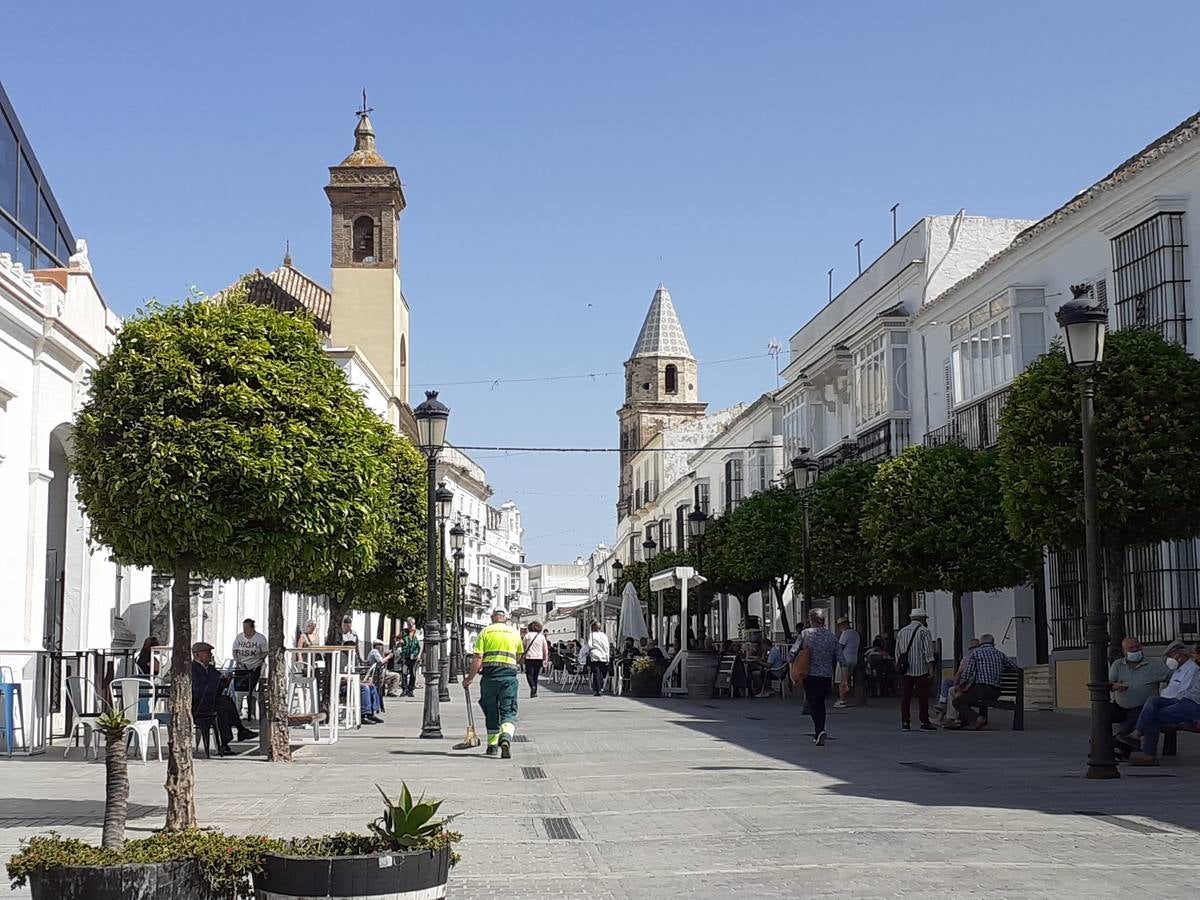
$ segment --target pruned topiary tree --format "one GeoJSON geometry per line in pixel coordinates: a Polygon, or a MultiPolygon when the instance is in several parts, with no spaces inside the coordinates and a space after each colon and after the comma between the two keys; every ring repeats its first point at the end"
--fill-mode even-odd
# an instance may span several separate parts
{"type": "Polygon", "coordinates": [[[892,589],[878,581],[872,545],[863,538],[861,531],[863,512],[878,468],[874,463],[852,460],[837,466],[814,483],[809,498],[810,564],[814,589],[818,596],[842,596],[854,599],[853,619],[865,647],[868,640],[868,599],[871,594],[880,594],[890,600],[892,589]]]}
{"type": "Polygon", "coordinates": [[[955,662],[963,657],[962,597],[965,592],[989,592],[1025,582],[1040,561],[1040,550],[1027,542],[1013,538],[1005,527],[997,453],[985,450],[971,450],[953,443],[936,446],[914,446],[879,466],[864,507],[861,534],[871,548],[877,582],[914,590],[941,590],[951,592],[953,602],[955,662]]]}
{"type": "MultiPolygon", "coordinates": [[[[354,436],[365,434],[366,406],[322,351],[318,336],[310,321],[244,302],[242,290],[234,290],[217,300],[170,306],[152,304],[126,321],[112,349],[92,375],[89,397],[75,419],[72,464],[78,480],[78,496],[89,517],[92,539],[111,548],[120,562],[170,571],[174,577],[171,617],[173,625],[166,828],[176,831],[196,826],[192,759],[190,577],[195,574],[218,578],[266,577],[283,583],[323,577],[353,560],[362,566],[372,563],[380,527],[380,499],[387,485],[381,465],[354,436]]],[[[282,655],[282,618],[269,624],[273,669],[282,655]]]]}
{"type": "MultiPolygon", "coordinates": [[[[1124,636],[1124,561],[1128,545],[1191,537],[1200,531],[1200,361],[1152,331],[1131,329],[1108,333],[1103,361],[1095,370],[1095,437],[1100,538],[1104,551],[1105,589],[1110,603],[1110,646],[1117,649],[1124,636]]],[[[1055,549],[1083,547],[1084,529],[1079,373],[1072,369],[1058,343],[1016,379],[1000,419],[1000,469],[1006,519],[1010,532],[1022,539],[1055,549]]]]}

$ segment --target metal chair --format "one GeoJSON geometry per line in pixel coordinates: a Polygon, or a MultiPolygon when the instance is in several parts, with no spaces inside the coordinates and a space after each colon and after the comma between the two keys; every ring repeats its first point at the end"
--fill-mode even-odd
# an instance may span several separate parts
{"type": "Polygon", "coordinates": [[[92,682],[84,676],[74,675],[66,679],[67,694],[74,721],[72,732],[67,738],[68,744],[64,752],[64,759],[69,754],[72,740],[78,745],[79,731],[83,731],[85,755],[86,760],[89,750],[93,750],[98,760],[100,732],[98,724],[99,713],[84,713],[86,697],[93,698],[93,702],[98,701],[100,696],[92,682]]]}
{"type": "Polygon", "coordinates": [[[0,729],[4,732],[7,756],[11,758],[15,741],[15,732],[20,731],[22,748],[26,746],[25,737],[22,692],[22,685],[16,681],[11,666],[1,666],[0,671],[0,696],[4,708],[0,712],[0,729]]]}
{"type": "Polygon", "coordinates": [[[130,722],[127,732],[126,739],[131,735],[136,736],[143,764],[147,760],[149,738],[153,738],[158,759],[162,761],[161,742],[159,731],[160,723],[153,713],[153,705],[155,694],[155,685],[150,678],[123,678],[112,680],[111,689],[114,705],[130,722]],[[145,718],[141,712],[141,697],[142,685],[150,684],[151,700],[151,709],[145,718]]]}

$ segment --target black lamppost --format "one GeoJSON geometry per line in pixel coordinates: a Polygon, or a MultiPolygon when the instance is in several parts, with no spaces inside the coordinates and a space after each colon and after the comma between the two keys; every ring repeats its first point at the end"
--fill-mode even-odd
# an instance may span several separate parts
{"type": "Polygon", "coordinates": [[[647,536],[642,545],[643,551],[643,555],[646,565],[646,595],[648,604],[651,591],[650,583],[652,572],[652,563],[657,554],[657,545],[652,537],[647,536]]]}
{"type": "Polygon", "coordinates": [[[802,538],[803,598],[801,606],[802,618],[801,628],[807,620],[807,615],[811,608],[813,590],[811,562],[810,509],[810,490],[816,479],[819,468],[819,463],[810,456],[808,448],[800,448],[799,455],[792,460],[792,478],[793,486],[800,494],[802,506],[803,529],[802,538]]]}
{"type": "Polygon", "coordinates": [[[1109,705],[1109,685],[1107,660],[1108,628],[1101,590],[1101,570],[1093,413],[1095,392],[1094,369],[1102,361],[1108,311],[1084,299],[1088,285],[1075,285],[1071,287],[1073,298],[1058,309],[1056,318],[1062,331],[1068,360],[1081,374],[1081,418],[1088,612],[1087,631],[1090,665],[1091,743],[1086,776],[1091,779],[1108,779],[1121,777],[1114,755],[1109,705]]]}
{"type": "MultiPolygon", "coordinates": [[[[596,621],[600,622],[602,630],[604,626],[604,603],[606,580],[603,575],[597,575],[596,579],[597,597],[597,605],[599,612],[596,617],[596,621]]],[[[589,629],[585,625],[584,636],[586,641],[589,629]]]]}
{"type": "Polygon", "coordinates": [[[425,627],[425,673],[422,738],[441,738],[439,694],[439,664],[438,660],[441,637],[437,603],[438,571],[436,476],[437,457],[444,446],[450,409],[439,401],[437,391],[426,391],[426,399],[413,411],[417,424],[419,445],[427,460],[427,603],[425,627]]]}
{"type": "Polygon", "coordinates": [[[462,605],[459,593],[461,566],[464,554],[465,532],[460,523],[456,523],[450,530],[451,547],[453,552],[454,568],[453,591],[450,619],[452,625],[451,644],[450,679],[456,683],[461,674],[462,658],[462,649],[461,644],[462,630],[459,623],[462,605]]]}
{"type": "Polygon", "coordinates": [[[439,578],[438,583],[440,606],[440,619],[445,625],[443,637],[438,646],[439,670],[439,702],[446,702],[451,699],[449,691],[449,651],[448,640],[451,630],[447,610],[447,601],[445,589],[446,574],[446,523],[450,515],[455,493],[442,481],[435,492],[435,497],[438,513],[439,539],[439,578]]]}

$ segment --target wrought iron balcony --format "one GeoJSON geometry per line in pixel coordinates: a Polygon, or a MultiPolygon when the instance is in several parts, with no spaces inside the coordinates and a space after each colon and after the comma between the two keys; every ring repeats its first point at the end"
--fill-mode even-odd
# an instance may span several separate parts
{"type": "Polygon", "coordinates": [[[935,446],[947,443],[957,443],[972,449],[989,449],[997,446],[999,437],[999,416],[1011,392],[1010,386],[954,413],[949,423],[927,433],[924,439],[925,446],[935,446]]]}

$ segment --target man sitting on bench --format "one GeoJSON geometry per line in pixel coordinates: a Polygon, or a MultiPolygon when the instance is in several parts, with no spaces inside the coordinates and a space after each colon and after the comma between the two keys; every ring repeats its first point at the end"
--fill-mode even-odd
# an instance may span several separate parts
{"type": "Polygon", "coordinates": [[[994,635],[984,634],[979,637],[979,645],[968,656],[958,683],[958,694],[952,702],[958,713],[960,729],[971,728],[978,730],[986,726],[986,719],[974,711],[1001,697],[1001,676],[1004,671],[1019,671],[1017,664],[994,646],[994,635]]]}
{"type": "Polygon", "coordinates": [[[1158,766],[1158,737],[1163,725],[1192,724],[1200,721],[1200,670],[1192,648],[1177,640],[1169,645],[1166,652],[1166,666],[1174,672],[1159,697],[1152,697],[1146,701],[1138,718],[1136,729],[1127,736],[1119,736],[1118,740],[1134,747],[1140,739],[1142,749],[1131,754],[1130,763],[1136,766],[1158,766]]]}

